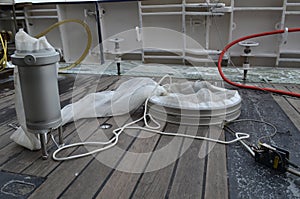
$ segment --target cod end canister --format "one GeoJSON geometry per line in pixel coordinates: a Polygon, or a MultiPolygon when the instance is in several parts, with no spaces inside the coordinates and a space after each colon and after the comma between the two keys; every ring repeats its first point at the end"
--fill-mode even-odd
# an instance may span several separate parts
{"type": "Polygon", "coordinates": [[[59,61],[60,57],[59,53],[52,51],[33,53],[20,52],[16,51],[12,58],[12,63],[18,67],[21,91],[26,121],[26,125],[29,131],[33,133],[42,133],[42,132],[50,129],[59,127],[62,121],[61,116],[61,109],[58,89],[57,72],[57,62],[59,61]]]}

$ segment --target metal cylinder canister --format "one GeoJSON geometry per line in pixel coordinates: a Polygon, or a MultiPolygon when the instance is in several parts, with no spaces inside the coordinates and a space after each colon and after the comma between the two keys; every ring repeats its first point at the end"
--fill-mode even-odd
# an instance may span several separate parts
{"type": "Polygon", "coordinates": [[[34,133],[39,133],[44,130],[47,130],[52,128],[56,128],[60,125],[62,121],[61,116],[61,111],[59,95],[58,89],[57,72],[57,67],[56,65],[60,58],[59,53],[53,51],[42,53],[18,53],[17,50],[13,56],[12,54],[12,63],[18,67],[19,74],[20,84],[26,121],[26,125],[29,130],[34,133]]]}

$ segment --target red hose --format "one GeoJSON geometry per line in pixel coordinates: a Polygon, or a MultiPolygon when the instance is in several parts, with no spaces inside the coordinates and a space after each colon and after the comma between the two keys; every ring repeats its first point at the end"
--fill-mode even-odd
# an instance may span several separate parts
{"type": "MultiPolygon", "coordinates": [[[[227,44],[225,48],[222,51],[219,57],[218,62],[218,70],[223,80],[232,85],[237,87],[250,89],[267,91],[284,95],[294,96],[295,97],[299,97],[300,99],[300,93],[288,92],[289,91],[280,90],[269,88],[263,88],[255,86],[246,85],[233,82],[227,78],[225,76],[222,70],[222,68],[221,63],[224,55],[228,50],[230,48],[237,43],[248,39],[264,36],[277,34],[281,34],[285,32],[285,30],[275,30],[277,31],[266,32],[255,34],[243,37],[231,42],[232,43],[227,44]]],[[[291,28],[293,29],[288,29],[288,32],[296,32],[300,31],[300,28],[291,28]]]]}

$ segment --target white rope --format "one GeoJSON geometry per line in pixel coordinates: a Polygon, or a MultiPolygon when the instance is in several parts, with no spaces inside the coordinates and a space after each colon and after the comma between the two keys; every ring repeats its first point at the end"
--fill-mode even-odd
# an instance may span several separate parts
{"type": "Polygon", "coordinates": [[[207,137],[190,135],[177,133],[163,132],[159,130],[161,126],[151,115],[147,113],[147,108],[148,102],[150,98],[154,93],[163,80],[168,77],[171,85],[172,79],[168,74],[159,81],[149,97],[146,99],[144,107],[144,112],[142,117],[136,120],[126,124],[123,126],[112,131],[114,135],[109,141],[105,142],[82,142],[66,145],[57,149],[52,156],[54,160],[59,161],[69,160],[87,156],[106,150],[113,147],[118,143],[119,137],[124,131],[126,129],[134,129],[146,131],[152,133],[163,135],[172,136],[176,136],[180,137],[207,141],[221,144],[225,144],[225,145],[234,143],[241,140],[246,139],[250,137],[247,133],[238,132],[235,134],[236,138],[232,140],[228,141],[218,140],[219,139],[214,139],[207,137]],[[63,150],[74,147],[83,146],[87,146],[89,145],[96,145],[103,146],[102,148],[96,149],[89,152],[71,156],[65,157],[57,157],[56,155],[63,150]],[[146,127],[133,127],[133,125],[143,120],[146,127]],[[150,125],[147,120],[147,115],[154,124],[155,126],[150,125]]]}

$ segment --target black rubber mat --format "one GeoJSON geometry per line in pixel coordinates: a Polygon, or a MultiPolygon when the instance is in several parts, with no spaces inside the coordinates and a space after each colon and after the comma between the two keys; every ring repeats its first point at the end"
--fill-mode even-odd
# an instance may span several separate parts
{"type": "MultiPolygon", "coordinates": [[[[237,143],[232,145],[227,146],[227,160],[229,188],[229,195],[231,199],[238,198],[300,198],[300,186],[299,184],[300,178],[291,174],[286,173],[282,174],[278,174],[273,170],[266,167],[255,162],[254,158],[246,151],[240,143],[237,143]]],[[[278,128],[278,132],[271,140],[265,139],[266,142],[288,150],[290,153],[290,160],[300,166],[300,133],[277,103],[273,99],[271,94],[260,91],[244,90],[239,90],[239,92],[242,97],[242,112],[239,119],[248,119],[263,120],[273,124],[278,128]]],[[[249,132],[251,136],[250,142],[257,145],[257,141],[260,137],[271,133],[271,128],[262,124],[250,122],[243,122],[230,125],[234,130],[242,132],[249,132]]],[[[230,139],[233,137],[228,133],[226,133],[226,139],[230,139]]]]}
{"type": "Polygon", "coordinates": [[[15,198],[21,199],[26,198],[38,187],[43,183],[45,179],[40,177],[36,177],[30,176],[11,173],[9,173],[4,171],[0,171],[0,198],[3,199],[17,199],[15,198]]]}

